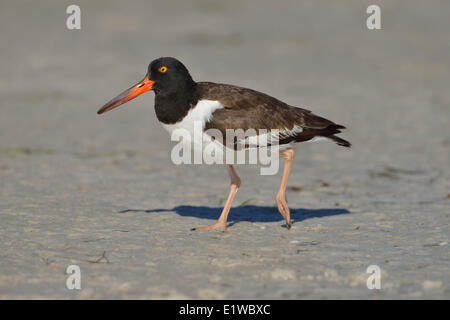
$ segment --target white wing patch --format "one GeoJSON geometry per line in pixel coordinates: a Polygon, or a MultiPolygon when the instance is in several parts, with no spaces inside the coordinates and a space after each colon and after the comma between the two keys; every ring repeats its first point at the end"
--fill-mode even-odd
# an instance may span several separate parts
{"type": "Polygon", "coordinates": [[[285,128],[284,130],[280,130],[279,134],[279,138],[280,140],[284,138],[291,137],[296,135],[299,133],[303,132],[303,128],[297,125],[293,125],[295,126],[291,129],[289,129],[285,128]]]}
{"type": "Polygon", "coordinates": [[[299,133],[303,132],[303,128],[297,125],[295,125],[292,129],[284,128],[283,130],[279,130],[269,131],[266,133],[258,135],[247,137],[246,136],[245,141],[240,140],[239,142],[242,143],[242,142],[250,147],[256,147],[260,146],[261,142],[263,142],[263,146],[267,146],[267,144],[272,144],[277,143],[282,139],[294,136],[299,133]]]}

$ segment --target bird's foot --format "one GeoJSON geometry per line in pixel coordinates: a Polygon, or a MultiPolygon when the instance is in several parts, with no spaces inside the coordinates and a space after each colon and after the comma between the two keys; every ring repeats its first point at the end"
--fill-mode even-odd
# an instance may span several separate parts
{"type": "Polygon", "coordinates": [[[287,202],[285,194],[281,193],[278,193],[275,199],[278,209],[278,210],[283,217],[286,221],[286,225],[287,229],[290,229],[292,225],[290,218],[290,211],[287,202]]]}
{"type": "Polygon", "coordinates": [[[192,227],[191,231],[204,231],[216,229],[222,229],[222,232],[225,232],[226,230],[226,223],[221,221],[219,221],[214,224],[209,226],[193,228],[192,227]]]}

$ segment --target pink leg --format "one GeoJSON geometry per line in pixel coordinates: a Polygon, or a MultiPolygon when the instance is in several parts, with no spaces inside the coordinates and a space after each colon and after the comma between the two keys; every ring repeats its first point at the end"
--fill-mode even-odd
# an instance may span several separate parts
{"type": "Polygon", "coordinates": [[[192,231],[202,231],[216,229],[222,229],[225,233],[226,227],[227,217],[231,207],[233,201],[241,183],[241,181],[239,177],[234,169],[232,165],[227,166],[228,172],[230,176],[231,182],[230,191],[227,200],[220,216],[218,220],[215,224],[209,226],[203,227],[193,228],[192,231]]]}
{"type": "Polygon", "coordinates": [[[275,199],[278,207],[278,209],[281,214],[286,221],[287,227],[289,229],[291,228],[290,211],[287,203],[286,194],[286,189],[288,181],[289,176],[294,158],[295,153],[293,149],[287,149],[280,152],[285,160],[285,164],[281,181],[280,186],[275,199]]]}

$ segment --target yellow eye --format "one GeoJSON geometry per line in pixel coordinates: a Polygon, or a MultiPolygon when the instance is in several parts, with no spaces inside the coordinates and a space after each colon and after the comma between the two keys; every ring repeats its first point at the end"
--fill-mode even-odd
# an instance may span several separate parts
{"type": "Polygon", "coordinates": [[[158,71],[161,73],[165,73],[167,71],[167,67],[166,66],[162,66],[158,68],[158,71]]]}

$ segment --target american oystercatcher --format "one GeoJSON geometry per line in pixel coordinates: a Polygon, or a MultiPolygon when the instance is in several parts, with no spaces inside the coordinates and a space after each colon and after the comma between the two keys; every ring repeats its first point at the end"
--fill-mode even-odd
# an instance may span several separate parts
{"type": "MultiPolygon", "coordinates": [[[[145,92],[152,90],[156,93],[154,105],[157,117],[165,129],[172,132],[178,128],[183,128],[192,132],[195,121],[200,122],[204,132],[209,129],[216,129],[225,134],[226,130],[250,129],[261,130],[277,130],[280,153],[285,160],[281,182],[275,199],[279,211],[286,221],[287,228],[291,228],[290,212],[286,197],[286,188],[295,153],[291,146],[293,143],[314,140],[318,138],[325,138],[345,147],[352,146],[349,142],[336,136],[344,127],[324,118],[314,115],[311,111],[289,105],[266,94],[249,89],[231,85],[208,82],[195,82],[187,69],[179,60],[169,57],[162,57],[151,62],[145,78],[104,105],[97,113],[101,114],[115,108],[145,92]]],[[[235,196],[242,183],[232,164],[226,166],[231,180],[231,184],[229,194],[221,214],[217,222],[209,226],[191,229],[200,230],[221,229],[225,231],[228,214],[235,196]]],[[[223,145],[228,145],[227,141],[222,141],[223,145]]]]}

